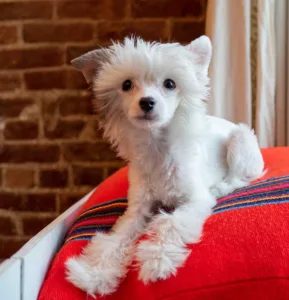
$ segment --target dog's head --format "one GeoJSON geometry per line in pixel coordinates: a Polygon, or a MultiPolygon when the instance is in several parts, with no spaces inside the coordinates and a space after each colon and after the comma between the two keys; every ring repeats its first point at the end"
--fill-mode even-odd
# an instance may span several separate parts
{"type": "Polygon", "coordinates": [[[170,123],[179,108],[184,110],[199,109],[204,106],[203,101],[208,89],[208,68],[211,57],[211,44],[208,37],[202,36],[185,46],[175,43],[148,43],[139,38],[126,38],[123,44],[114,43],[111,47],[94,50],[73,60],[72,64],[83,72],[87,82],[91,84],[94,93],[96,106],[102,123],[105,128],[107,123],[111,130],[118,130],[112,126],[121,126],[120,120],[124,121],[134,127],[150,130],[163,127],[170,123]]]}

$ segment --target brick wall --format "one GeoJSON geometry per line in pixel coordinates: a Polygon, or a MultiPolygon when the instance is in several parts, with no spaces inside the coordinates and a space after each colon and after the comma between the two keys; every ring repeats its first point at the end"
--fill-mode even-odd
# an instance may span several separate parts
{"type": "Polygon", "coordinates": [[[126,34],[134,33],[150,40],[172,40],[186,43],[204,33],[205,0],[63,0],[0,0],[0,173],[0,259],[7,257],[17,250],[21,245],[67,208],[123,164],[108,147],[97,130],[96,118],[93,114],[86,83],[80,74],[69,65],[69,61],[79,55],[100,45],[106,45],[110,39],[122,39],[126,34]]]}

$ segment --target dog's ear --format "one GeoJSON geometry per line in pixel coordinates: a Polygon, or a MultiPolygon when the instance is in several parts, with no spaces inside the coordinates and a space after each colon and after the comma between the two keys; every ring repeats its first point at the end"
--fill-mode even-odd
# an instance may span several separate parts
{"type": "Polygon", "coordinates": [[[195,58],[195,62],[203,71],[207,72],[211,60],[212,52],[212,47],[210,39],[206,36],[204,35],[196,39],[186,46],[185,47],[193,54],[195,58]]]}
{"type": "Polygon", "coordinates": [[[102,48],[103,49],[99,49],[91,51],[79,57],[72,60],[71,63],[74,67],[80,70],[83,74],[86,80],[89,85],[91,83],[101,63],[109,61],[110,56],[110,52],[108,49],[102,48]]]}

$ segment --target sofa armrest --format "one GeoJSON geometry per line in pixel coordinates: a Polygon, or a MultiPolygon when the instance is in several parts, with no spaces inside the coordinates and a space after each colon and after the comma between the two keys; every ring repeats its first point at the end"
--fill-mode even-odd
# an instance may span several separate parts
{"type": "Polygon", "coordinates": [[[46,274],[55,255],[61,246],[65,235],[82,206],[93,192],[92,190],[91,192],[72,206],[36,235],[29,241],[16,253],[12,256],[10,260],[4,262],[1,266],[2,273],[0,273],[0,286],[1,294],[0,298],[12,300],[20,299],[21,294],[21,300],[36,300],[46,274]],[[3,293],[2,286],[5,287],[4,294],[3,293]],[[19,296],[17,299],[18,291],[20,289],[19,296]],[[19,289],[18,288],[18,280],[19,282],[19,289]]]}
{"type": "Polygon", "coordinates": [[[2,299],[17,300],[21,300],[21,260],[19,259],[8,259],[3,262],[0,265],[0,298],[2,299]]]}

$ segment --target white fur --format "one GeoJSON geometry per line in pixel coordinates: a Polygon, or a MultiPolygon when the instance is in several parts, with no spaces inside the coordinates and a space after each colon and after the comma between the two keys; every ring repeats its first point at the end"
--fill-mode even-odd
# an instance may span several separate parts
{"type": "Polygon", "coordinates": [[[120,156],[129,162],[129,178],[130,184],[127,210],[108,235],[98,233],[84,250],[80,257],[68,259],[67,265],[67,278],[75,285],[92,295],[98,293],[102,295],[113,293],[124,275],[135,254],[140,269],[139,278],[146,283],[175,275],[178,267],[184,263],[190,252],[185,245],[189,243],[197,243],[200,239],[203,225],[216,201],[217,197],[227,194],[261,176],[264,165],[255,134],[245,125],[236,125],[225,120],[206,116],[206,106],[204,101],[207,97],[209,80],[207,72],[211,56],[211,45],[208,37],[201,37],[185,47],[178,44],[169,44],[147,43],[140,39],[126,39],[124,44],[117,43],[108,48],[93,51],[71,62],[77,67],[82,70],[88,82],[91,82],[96,100],[95,104],[105,136],[117,150],[120,156]],[[155,99],[156,104],[148,119],[143,119],[144,114],[139,105],[140,98],[149,96],[155,99]],[[159,201],[165,206],[174,206],[175,210],[170,214],[163,212],[153,216],[151,209],[155,201],[159,201]],[[133,89],[124,93],[121,88],[122,83],[127,79],[133,80],[133,89]],[[176,84],[176,90],[168,90],[163,85],[164,79],[173,79],[176,84]],[[150,238],[141,242],[134,248],[139,237],[146,232],[150,238]]]}

